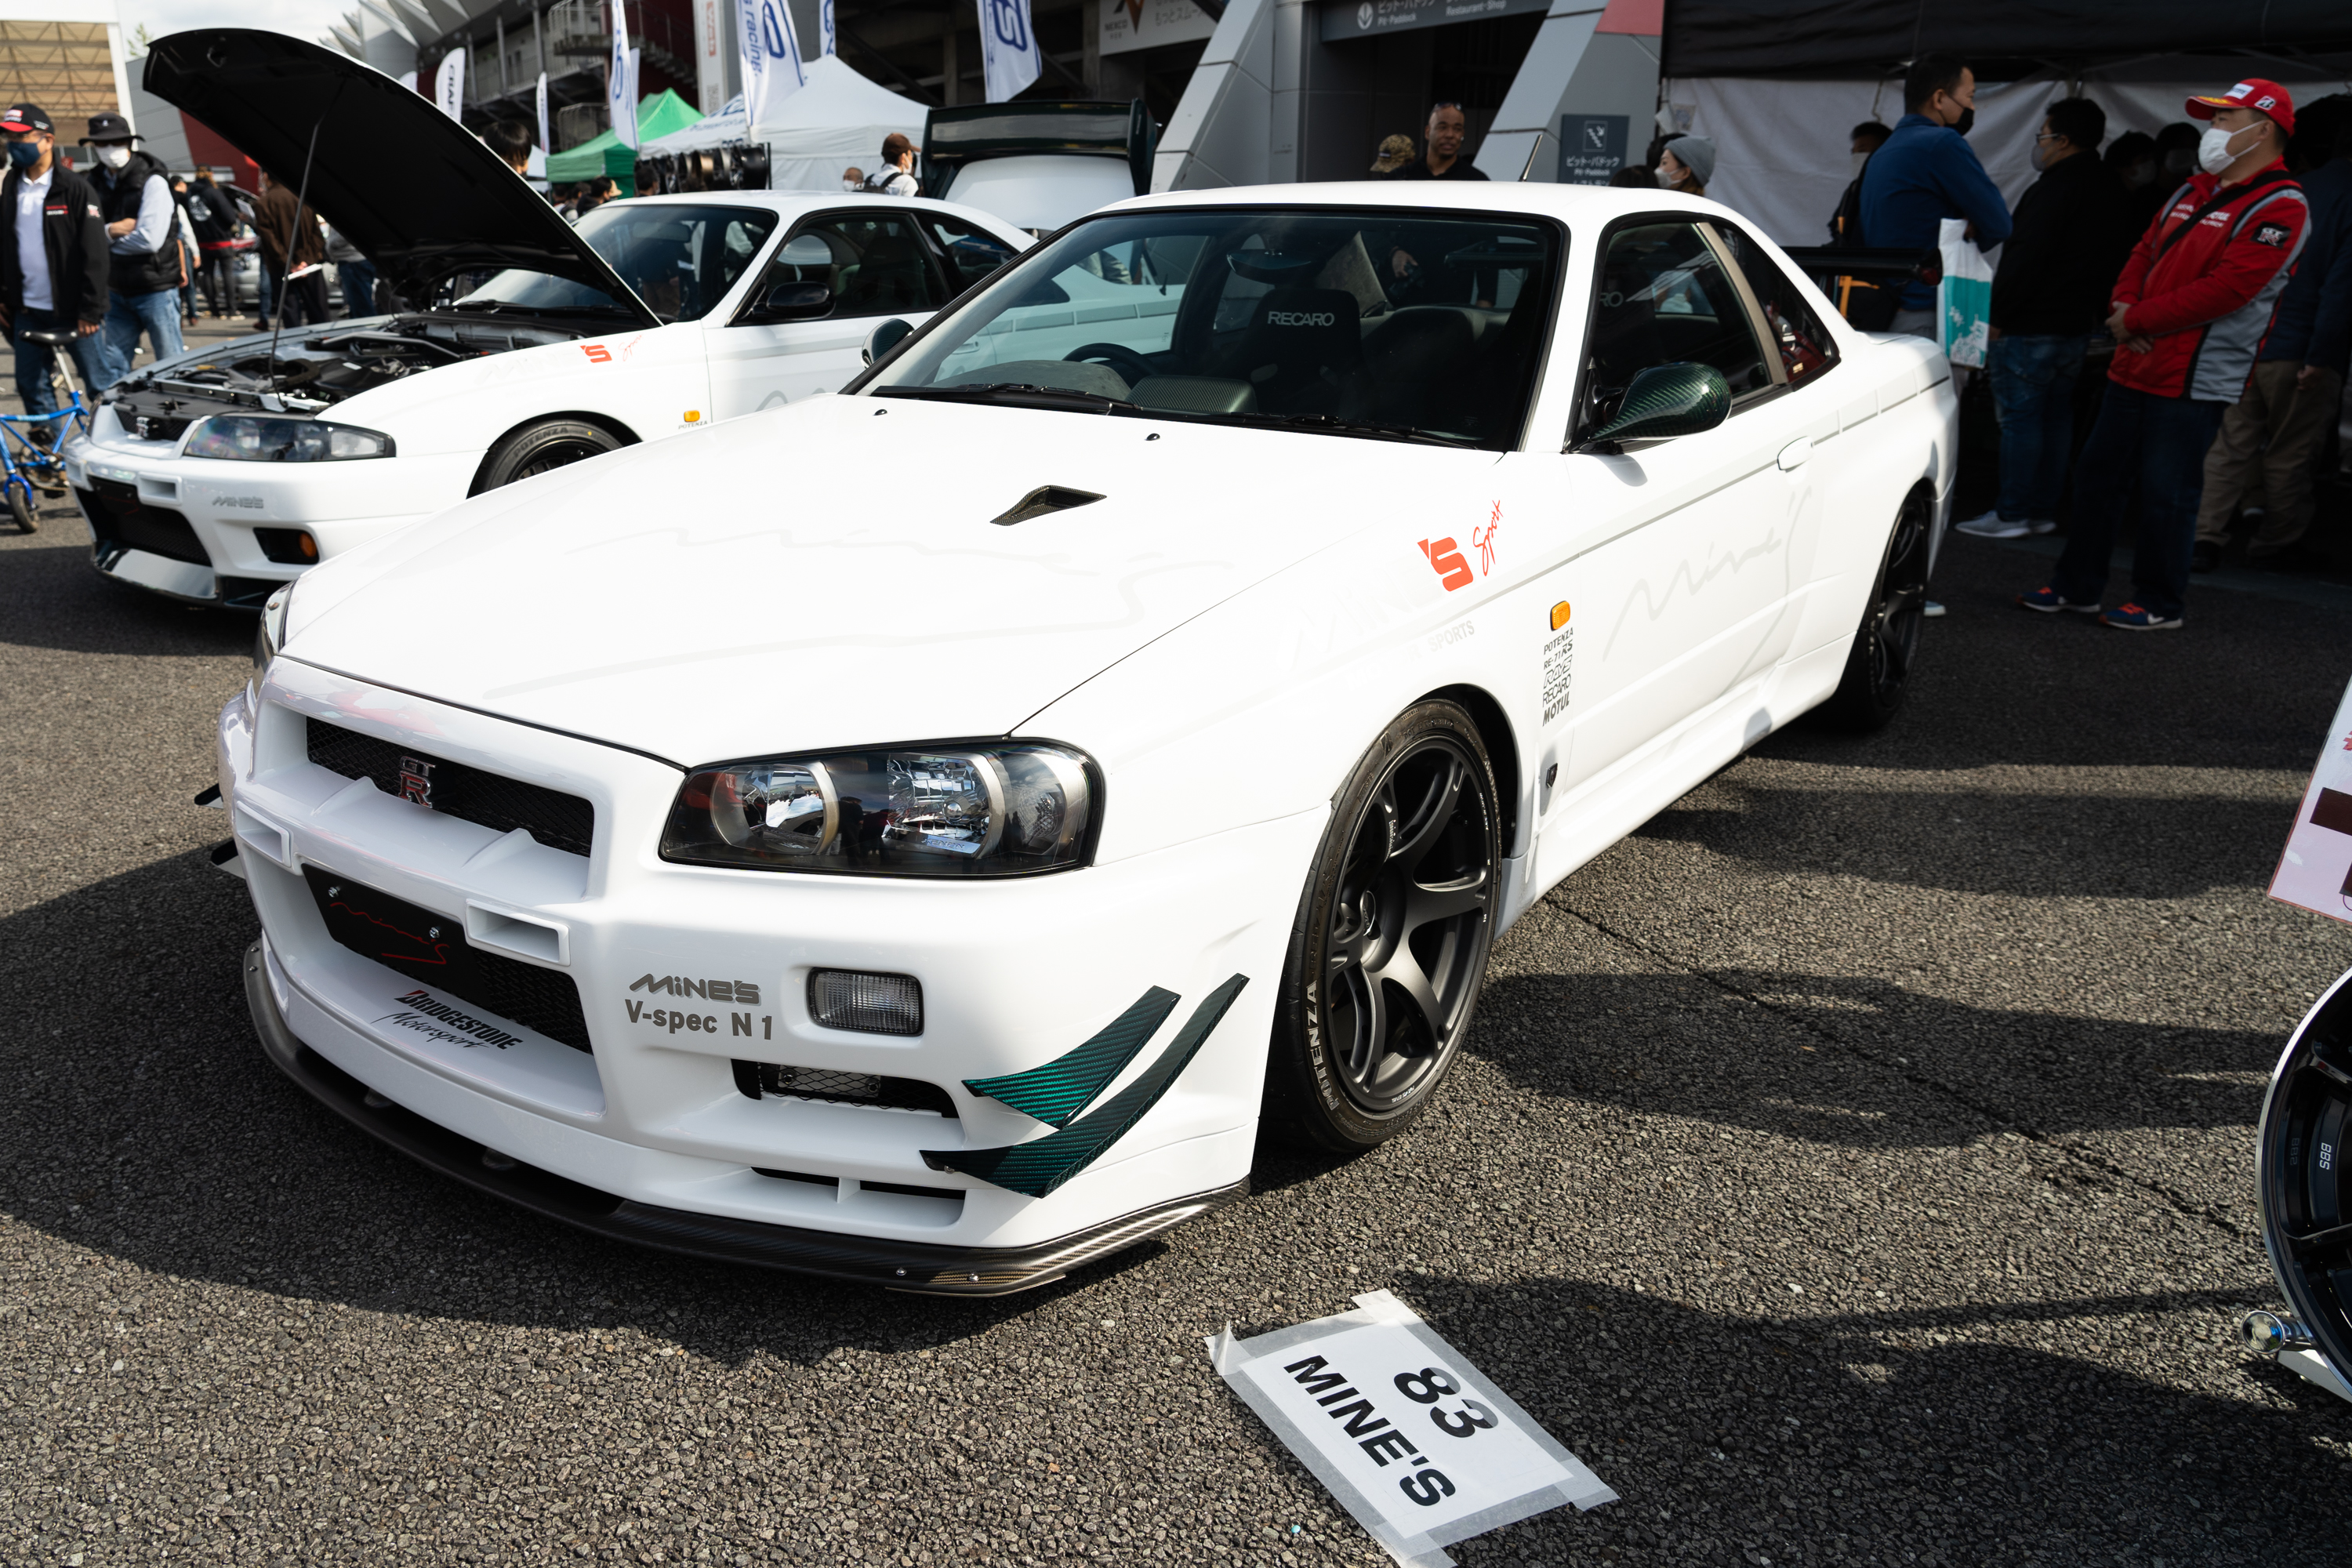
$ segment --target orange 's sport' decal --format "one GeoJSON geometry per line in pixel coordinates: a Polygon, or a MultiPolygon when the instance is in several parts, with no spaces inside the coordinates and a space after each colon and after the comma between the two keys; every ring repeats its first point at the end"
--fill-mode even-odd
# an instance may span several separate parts
{"type": "Polygon", "coordinates": [[[612,356],[610,350],[600,344],[583,345],[583,352],[591,363],[610,363],[612,356]]]}
{"type": "Polygon", "coordinates": [[[1433,542],[1428,540],[1419,541],[1419,546],[1442,581],[1446,591],[1451,592],[1469,585],[1474,580],[1472,570],[1459,551],[1456,541],[1450,536],[1433,542]]]}

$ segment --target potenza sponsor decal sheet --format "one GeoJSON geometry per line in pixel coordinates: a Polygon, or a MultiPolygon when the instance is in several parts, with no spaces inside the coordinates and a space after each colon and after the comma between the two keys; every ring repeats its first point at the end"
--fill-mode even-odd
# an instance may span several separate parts
{"type": "Polygon", "coordinates": [[[1234,1339],[1229,1328],[1206,1341],[1214,1367],[1232,1388],[1398,1563],[1423,1568],[1454,1562],[1442,1547],[1565,1504],[1589,1510],[1618,1496],[1393,1295],[1383,1289],[1355,1297],[1356,1310],[1248,1340],[1234,1339]]]}
{"type": "Polygon", "coordinates": [[[2324,749],[2302,800],[2291,835],[2269,890],[2272,897],[2352,924],[2352,686],[2347,686],[2324,749]]]}

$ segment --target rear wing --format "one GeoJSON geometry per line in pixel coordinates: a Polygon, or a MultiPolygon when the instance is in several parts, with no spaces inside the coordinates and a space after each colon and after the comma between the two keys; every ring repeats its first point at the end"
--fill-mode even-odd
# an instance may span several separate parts
{"type": "Polygon", "coordinates": [[[1140,98],[1130,101],[1024,101],[931,110],[927,119],[921,151],[920,185],[925,195],[942,196],[958,171],[969,163],[989,158],[1019,155],[1090,155],[1123,158],[1128,163],[1136,195],[1150,194],[1152,158],[1159,131],[1140,98]]]}
{"type": "Polygon", "coordinates": [[[1866,331],[1885,331],[1896,310],[1899,293],[1906,284],[1916,282],[1933,288],[1942,278],[1941,254],[1936,249],[1837,247],[1788,247],[1783,253],[1831,299],[1840,312],[1853,326],[1866,331]]]}

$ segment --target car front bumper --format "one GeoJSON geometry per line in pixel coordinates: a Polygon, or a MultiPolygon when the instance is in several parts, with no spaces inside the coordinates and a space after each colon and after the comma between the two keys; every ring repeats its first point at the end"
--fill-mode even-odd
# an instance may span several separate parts
{"type": "Polygon", "coordinates": [[[279,658],[254,701],[241,695],[224,709],[219,731],[220,778],[264,939],[247,963],[248,998],[272,1058],[313,1093],[372,1131],[446,1173],[589,1229],[673,1249],[822,1272],[904,1288],[996,1294],[1043,1281],[1245,1191],[1255,1132],[1266,1045],[1293,909],[1322,820],[1318,812],[1059,875],[965,883],[767,873],[675,866],[658,856],[660,829],[682,774],[653,758],[355,681],[279,658]],[[1070,1053],[1158,985],[1181,1003],[1094,1105],[1144,1077],[1184,1022],[1222,984],[1244,983],[1204,1045],[1136,1123],[1047,1196],[1035,1197],[941,1166],[925,1156],[1025,1143],[1046,1125],[969,1088],[968,1081],[1030,1071],[1070,1053]],[[528,963],[577,994],[591,1051],[574,1048],[476,1003],[456,1005],[505,1037],[500,1046],[451,1029],[417,1028],[418,981],[341,943],[330,932],[307,868],[444,916],[469,946],[528,963]],[[308,728],[314,720],[590,801],[596,842],[585,857],[444,815],[309,760],[308,728]],[[911,1037],[848,1033],[811,1018],[805,993],[816,967],[914,975],[922,984],[924,1025],[911,1037]],[[739,1061],[933,1086],[955,1115],[769,1093],[754,1100],[741,1088],[739,1061]],[[723,977],[758,1001],[672,1009],[648,981],[723,977]],[[680,1029],[677,1013],[700,1014],[709,1026],[680,1029]]]}

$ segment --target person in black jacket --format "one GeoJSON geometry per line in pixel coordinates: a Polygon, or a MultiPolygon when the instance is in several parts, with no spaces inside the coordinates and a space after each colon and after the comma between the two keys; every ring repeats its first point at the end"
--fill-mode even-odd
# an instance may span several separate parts
{"type": "Polygon", "coordinates": [[[2110,309],[2110,291],[2136,238],[2129,199],[2117,175],[2096,155],[2106,121],[2097,103],[2074,97],[2052,103],[2035,142],[2034,161],[2042,174],[2020,198],[1991,288],[1989,379],[2001,433],[1999,500],[1995,509],[1955,525],[1958,532],[2005,539],[2053,531],[2070,454],[2073,392],[2091,339],[2110,309]]]}
{"type": "Polygon", "coordinates": [[[131,370],[142,329],[157,361],[177,356],[183,348],[178,292],[182,280],[174,205],[169,186],[169,172],[161,162],[131,144],[139,138],[121,113],[103,111],[89,118],[86,138],[98,160],[90,183],[100,196],[110,249],[110,301],[104,334],[115,380],[131,370]]]}
{"type": "Polygon", "coordinates": [[[7,147],[7,173],[0,184],[0,211],[11,219],[5,243],[0,243],[0,328],[16,344],[16,382],[26,414],[39,415],[56,411],[51,349],[26,341],[26,330],[74,332],[74,357],[86,385],[93,392],[109,384],[101,330],[108,303],[109,254],[98,198],[87,183],[58,163],[53,124],[43,110],[19,102],[0,112],[0,133],[7,147]]]}

